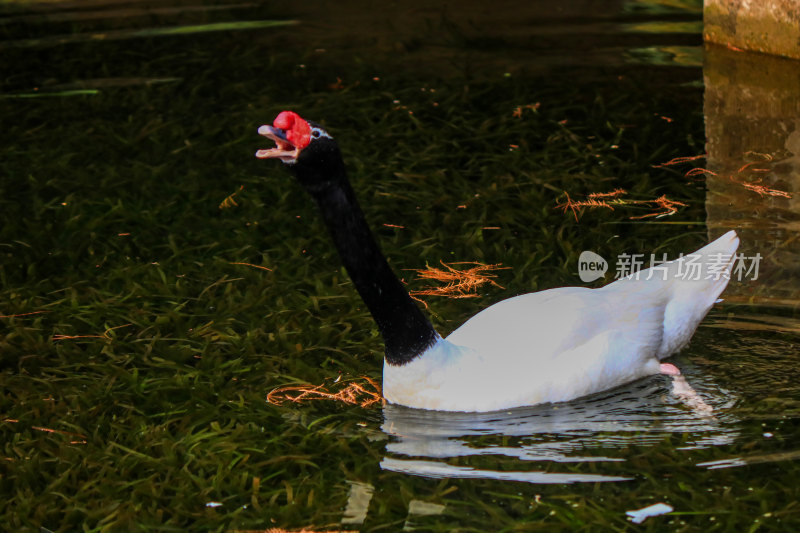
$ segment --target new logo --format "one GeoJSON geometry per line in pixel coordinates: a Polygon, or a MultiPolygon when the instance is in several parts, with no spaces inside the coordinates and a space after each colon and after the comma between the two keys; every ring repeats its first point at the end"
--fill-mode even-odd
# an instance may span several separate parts
{"type": "Polygon", "coordinates": [[[603,277],[608,269],[608,264],[604,258],[594,252],[588,251],[584,251],[579,255],[578,268],[579,278],[585,283],[591,282],[600,278],[603,277]]]}

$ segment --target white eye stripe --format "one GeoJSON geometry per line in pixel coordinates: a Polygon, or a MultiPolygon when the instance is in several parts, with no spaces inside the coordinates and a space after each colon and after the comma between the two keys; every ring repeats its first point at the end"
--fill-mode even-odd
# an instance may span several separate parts
{"type": "Polygon", "coordinates": [[[329,139],[333,139],[332,138],[327,132],[320,128],[316,127],[312,127],[311,130],[311,134],[312,138],[317,138],[324,137],[329,139]]]}

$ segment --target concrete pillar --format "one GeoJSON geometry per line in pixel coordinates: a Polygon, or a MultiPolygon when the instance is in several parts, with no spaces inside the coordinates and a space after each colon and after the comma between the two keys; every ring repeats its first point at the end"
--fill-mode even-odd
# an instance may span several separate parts
{"type": "Polygon", "coordinates": [[[800,59],[800,0],[704,0],[704,39],[709,42],[740,49],[760,52],[800,59]]]}

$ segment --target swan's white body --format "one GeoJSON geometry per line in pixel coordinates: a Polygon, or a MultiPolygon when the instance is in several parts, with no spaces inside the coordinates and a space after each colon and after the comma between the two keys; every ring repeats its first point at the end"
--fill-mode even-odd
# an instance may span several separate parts
{"type": "Polygon", "coordinates": [[[660,361],[687,345],[697,326],[727,285],[739,239],[732,230],[690,256],[696,260],[675,260],[656,270],[651,268],[597,289],[576,287],[560,288],[522,295],[502,301],[480,312],[412,361],[403,365],[384,364],[383,393],[388,402],[419,408],[452,411],[489,411],[550,402],[566,401],[611,388],[659,372],[660,361]],[[691,269],[700,264],[699,272],[691,269]]]}

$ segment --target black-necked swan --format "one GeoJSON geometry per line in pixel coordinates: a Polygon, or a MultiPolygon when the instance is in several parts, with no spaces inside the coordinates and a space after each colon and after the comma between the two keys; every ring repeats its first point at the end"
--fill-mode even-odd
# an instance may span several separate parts
{"type": "Polygon", "coordinates": [[[348,180],[338,145],[326,130],[290,111],[283,111],[271,125],[262,125],[257,132],[275,142],[277,147],[256,152],[258,159],[280,159],[318,204],[347,272],[376,322],[385,343],[383,390],[386,401],[416,408],[451,411],[488,411],[575,399],[657,373],[679,374],[677,367],[660,361],[686,346],[699,323],[727,285],[739,239],[733,230],[694,253],[598,288],[566,287],[521,295],[498,302],[475,315],[444,339],[439,335],[390,268],[375,241],[348,180]]]}

